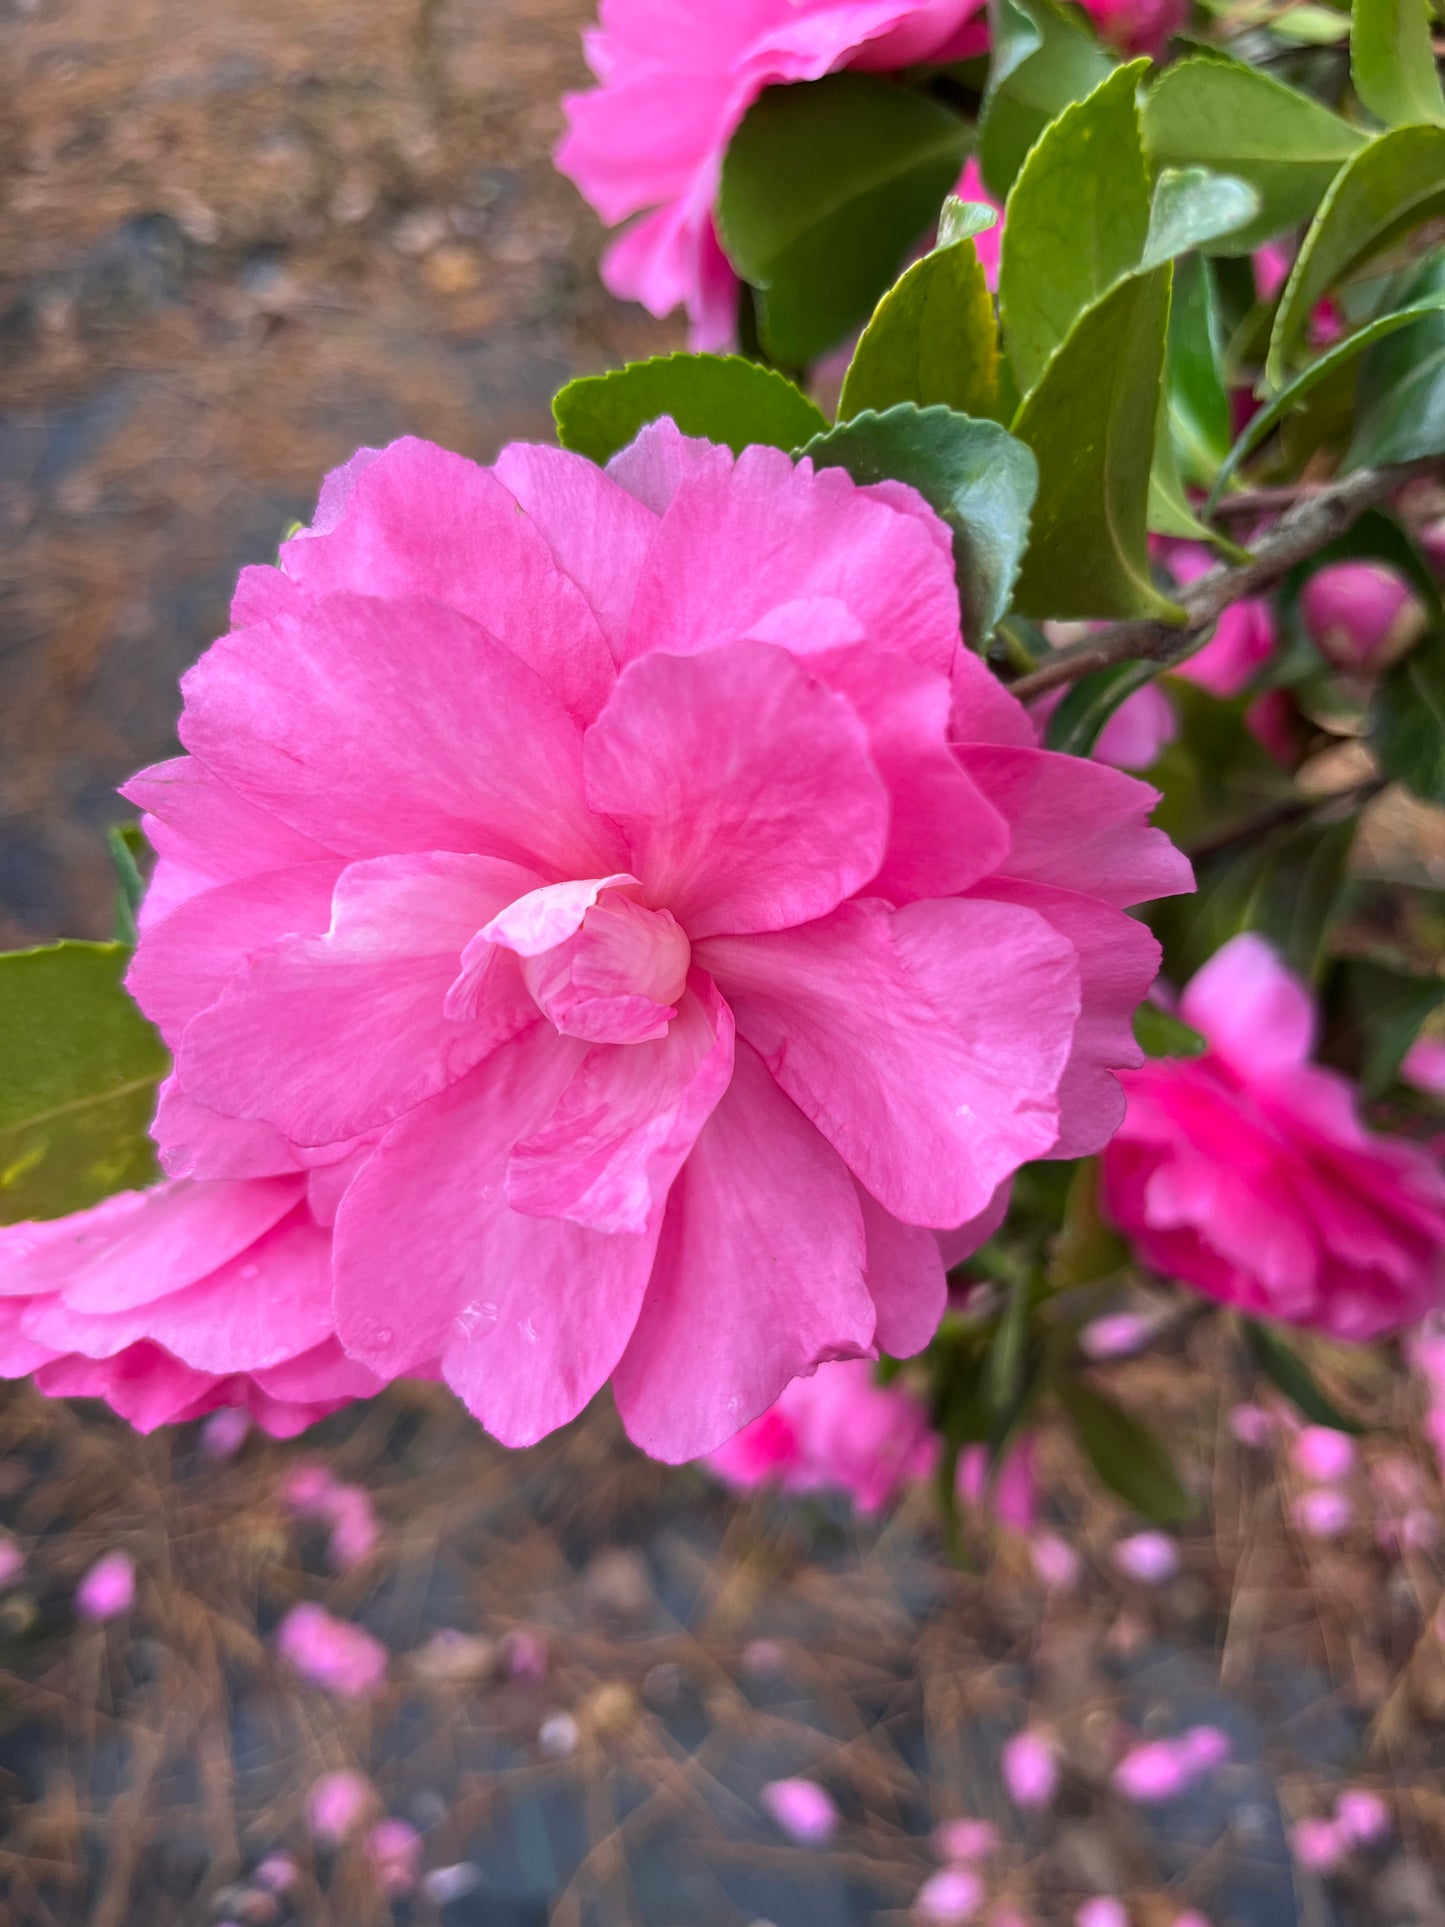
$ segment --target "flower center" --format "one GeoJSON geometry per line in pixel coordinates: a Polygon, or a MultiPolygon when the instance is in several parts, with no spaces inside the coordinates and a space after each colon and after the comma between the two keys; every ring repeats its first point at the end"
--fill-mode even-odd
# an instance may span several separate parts
{"type": "Polygon", "coordinates": [[[648,909],[619,889],[605,889],[587,911],[576,933],[541,954],[523,958],[523,977],[538,1006],[560,1032],[595,1042],[641,1043],[665,1035],[685,986],[690,960],[690,942],[669,911],[648,909]]]}

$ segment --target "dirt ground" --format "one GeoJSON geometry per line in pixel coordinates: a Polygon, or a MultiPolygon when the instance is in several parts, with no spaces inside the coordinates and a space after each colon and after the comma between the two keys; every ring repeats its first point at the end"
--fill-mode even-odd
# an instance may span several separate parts
{"type": "MultiPolygon", "coordinates": [[[[1064,1923],[1089,1893],[1129,1895],[1134,1927],[1170,1927],[1187,1903],[1222,1927],[1438,1927],[1445,1918],[1445,1672],[1439,1546],[1382,1547],[1360,1475],[1357,1524],[1330,1542],[1296,1532],[1283,1453],[1240,1449],[1224,1416],[1246,1382],[1228,1335],[1206,1320],[1166,1356],[1111,1369],[1122,1396],[1166,1414],[1202,1506],[1176,1579],[1152,1589],[1119,1578],[1109,1549],[1130,1523],[1097,1496],[1058,1439],[1044,1451],[1050,1519],[1084,1558],[1076,1588],[1047,1592],[1022,1547],[972,1536],[972,1572],[942,1562],[925,1493],[874,1525],[830,1507],[734,1502],[692,1471],[665,1472],[626,1450],[606,1409],[527,1456],[495,1449],[441,1391],[405,1387],[287,1447],[253,1436],[232,1461],[207,1459],[195,1429],[142,1442],[102,1413],[0,1390],[0,1517],[26,1556],[23,1578],[0,1594],[0,1918],[7,1927],[362,1927],[389,1920],[455,1927],[899,1927],[930,1869],[929,1829],[959,1813],[991,1818],[1005,1837],[988,1889],[1038,1922],[1064,1923]],[[356,1845],[330,1856],[308,1842],[302,1810],[317,1773],[358,1765],[384,1808],[422,1833],[424,1868],[462,1870],[412,1896],[382,1897],[356,1845]],[[385,1641],[391,1670],[381,1698],[352,1708],[290,1678],[275,1653],[275,1626],[297,1600],[317,1600],[385,1641]],[[1121,1734],[1170,1734],[1204,1720],[1231,1734],[1233,1761],[1180,1801],[1130,1807],[1107,1784],[1121,1734]],[[377,1551],[343,1575],[281,1502],[287,1473],[313,1457],[371,1493],[383,1527],[377,1551]],[[1391,1839],[1326,1882],[1293,1866],[1286,1831],[1348,1784],[1380,1790],[1391,1805],[1391,1839]],[[1068,1764],[1057,1806],[1021,1815],[1000,1787],[999,1747],[1029,1720],[1055,1737],[1068,1764]],[[789,1843],[759,1808],[761,1785],[790,1772],[816,1777],[842,1814],[828,1847],[789,1843]],[[136,1608],[103,1628],[77,1620],[73,1587],[97,1554],[120,1546],[137,1562],[136,1608]],[[542,1677],[513,1677],[506,1641],[520,1631],[545,1637],[542,1677]],[[297,1883],[278,1899],[256,1877],[277,1851],[297,1858],[297,1883]]],[[[177,675],[220,630],[237,567],[263,558],[353,447],[413,430],[483,458],[509,437],[547,435],[549,396],[567,376],[676,344],[676,330],[612,303],[596,284],[597,224],[548,161],[562,91],[582,81],[575,0],[0,0],[0,944],[109,933],[112,891],[101,833],[118,814],[114,784],[173,746],[177,675]]],[[[1383,1379],[1344,1387],[1386,1425],[1367,1455],[1406,1454],[1441,1520],[1441,1485],[1411,1430],[1412,1389],[1383,1379]]]]}

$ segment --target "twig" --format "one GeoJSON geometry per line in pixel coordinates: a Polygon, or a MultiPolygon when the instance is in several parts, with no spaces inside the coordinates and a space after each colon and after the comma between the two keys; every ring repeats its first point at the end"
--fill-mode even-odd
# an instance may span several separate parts
{"type": "Polygon", "coordinates": [[[1215,519],[1238,516],[1245,517],[1275,513],[1289,508],[1299,502],[1312,499],[1325,490],[1329,484],[1317,482],[1303,482],[1292,485],[1248,490],[1222,497],[1213,510],[1215,519]]]}
{"type": "Polygon", "coordinates": [[[1441,462],[1434,460],[1359,471],[1297,501],[1257,543],[1250,561],[1235,567],[1219,567],[1182,590],[1177,598],[1187,614],[1183,625],[1150,617],[1121,622],[1055,651],[1045,663],[1010,684],[1011,691],[1024,702],[1090,673],[1128,661],[1156,661],[1163,669],[1188,657],[1228,606],[1273,587],[1294,568],[1346,533],[1365,511],[1386,499],[1415,475],[1441,469],[1441,462]]]}

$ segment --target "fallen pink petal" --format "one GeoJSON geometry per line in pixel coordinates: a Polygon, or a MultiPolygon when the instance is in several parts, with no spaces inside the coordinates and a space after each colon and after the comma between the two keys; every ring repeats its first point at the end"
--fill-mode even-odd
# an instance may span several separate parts
{"type": "Polygon", "coordinates": [[[76,1612],[82,1618],[98,1624],[127,1614],[134,1604],[136,1593],[136,1569],[133,1557],[122,1551],[114,1551],[103,1556],[90,1567],[76,1589],[74,1601],[76,1612]]]}
{"type": "Polygon", "coordinates": [[[763,1787],[760,1798],[764,1810],[781,1831],[803,1844],[814,1845],[828,1841],[836,1831],[839,1823],[837,1808],[830,1795],[818,1784],[804,1777],[773,1781],[763,1787]]]}
{"type": "Polygon", "coordinates": [[[293,1607],[280,1624],[275,1640],[280,1657],[311,1683],[344,1699],[358,1700],[373,1697],[384,1685],[389,1663],[388,1650],[361,1627],[334,1617],[319,1605],[303,1604],[293,1607]]]}

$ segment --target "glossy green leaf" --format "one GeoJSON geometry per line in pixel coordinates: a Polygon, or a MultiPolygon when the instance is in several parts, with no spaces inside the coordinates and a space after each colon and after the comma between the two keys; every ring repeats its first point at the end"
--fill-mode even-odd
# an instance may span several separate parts
{"type": "Polygon", "coordinates": [[[1035,451],[1041,478],[1032,534],[1015,599],[1020,612],[1034,617],[1183,616],[1154,586],[1150,573],[1147,534],[1150,476],[1165,345],[1171,270],[1167,265],[1124,280],[1081,316],[1050,362],[1013,423],[1015,434],[1035,451]]]}
{"type": "Polygon", "coordinates": [[[1260,1369],[1308,1421],[1354,1436],[1364,1435],[1369,1429],[1344,1413],[1322,1390],[1304,1362],[1274,1326],[1245,1319],[1244,1328],[1251,1351],[1260,1369]]]}
{"type": "Polygon", "coordinates": [[[1122,704],[1159,674],[1157,665],[1145,662],[1124,662],[1102,669],[1075,681],[1049,717],[1044,740],[1049,749],[1081,756],[1090,756],[1103,729],[1122,704]]]}
{"type": "Polygon", "coordinates": [[[572,380],[554,398],[553,411],[562,445],[601,464],[630,443],[645,424],[668,415],[685,434],[702,437],[740,451],[752,443],[792,449],[827,425],[822,412],[783,375],[740,357],[676,353],[625,366],[622,370],[572,380]]]}
{"type": "Polygon", "coordinates": [[[1208,1048],[1207,1039],[1198,1031],[1178,1018],[1148,1002],[1137,1007],[1133,1022],[1133,1029],[1136,1040],[1148,1056],[1191,1059],[1202,1055],[1208,1048]]]}
{"type": "Polygon", "coordinates": [[[1081,1159],[1072,1174],[1059,1232],[1051,1244],[1047,1282],[1053,1290],[1064,1290],[1098,1282],[1119,1272],[1130,1260],[1127,1244],[1100,1213],[1098,1159],[1081,1159]]]}
{"type": "Polygon", "coordinates": [[[1139,263],[1150,225],[1149,180],[1140,137],[1136,92],[1149,63],[1141,61],[1111,72],[1086,99],[1068,105],[1045,130],[1027,157],[1009,193],[1004,226],[999,277],[1000,312],[1008,355],[1021,395],[1026,397],[1079,316],[1139,263]]]}
{"type": "Polygon", "coordinates": [[[981,650],[1009,603],[1021,556],[1028,540],[1029,520],[1039,476],[1031,451],[996,423],[973,420],[939,406],[922,409],[904,403],[881,413],[864,412],[817,438],[800,450],[820,466],[841,466],[863,484],[893,476],[914,486],[951,527],[965,636],[972,646],[981,650]]]}
{"type": "Polygon", "coordinates": [[[0,1222],[56,1217],[93,1204],[116,1191],[146,1184],[156,1176],[154,1150],[145,1132],[154,1108],[157,1083],[170,1067],[165,1047],[121,986],[129,952],[119,944],[64,943],[0,957],[0,1222]]]}
{"type": "MultiPolygon", "coordinates": [[[[1343,465],[1345,469],[1398,463],[1445,453],[1445,311],[1425,315],[1367,349],[1360,363],[1354,436],[1343,465]]],[[[1404,307],[1420,300],[1438,299],[1445,310],[1445,249],[1439,249],[1414,269],[1391,283],[1389,307],[1404,307]]]]}
{"type": "Polygon", "coordinates": [[[1445,109],[1432,46],[1432,11],[1426,0],[1353,0],[1351,26],[1351,67],[1355,91],[1369,111],[1388,125],[1445,121],[1445,109]]]}
{"type": "Polygon", "coordinates": [[[1318,210],[1297,257],[1277,311],[1266,364],[1266,376],[1271,385],[1279,386],[1304,338],[1313,308],[1345,277],[1397,238],[1445,209],[1445,127],[1413,126],[1397,128],[1378,137],[1342,168],[1318,210]]]}
{"type": "Polygon", "coordinates": [[[1342,163],[1364,145],[1364,136],[1315,100],[1248,66],[1209,55],[1197,55],[1165,69],[1148,94],[1144,106],[1144,142],[1155,167],[1199,165],[1246,181],[1260,197],[1260,214],[1210,247],[1215,253],[1248,254],[1269,237],[1310,219],[1342,163]]]}
{"type": "Polygon", "coordinates": [[[114,923],[114,936],[117,941],[134,946],[137,938],[137,915],[146,887],[142,866],[149,863],[149,846],[139,823],[132,821],[112,825],[107,834],[107,843],[117,883],[114,923]]]}
{"type": "Polygon", "coordinates": [[[1305,4],[1282,8],[1270,19],[1270,31],[1279,38],[1308,46],[1334,46],[1348,38],[1350,30],[1349,18],[1325,6],[1312,4],[1307,0],[1305,4]]]}
{"type": "Polygon", "coordinates": [[[1336,968],[1337,1002],[1343,1006],[1347,1020],[1337,1032],[1347,1068],[1356,1074],[1364,1097],[1371,1101],[1385,1095],[1396,1081],[1404,1058],[1427,1021],[1445,1000],[1445,978],[1413,976],[1367,959],[1344,959],[1336,968]]]}
{"type": "Polygon", "coordinates": [[[1334,345],[1315,359],[1248,422],[1216,476],[1209,504],[1211,509],[1241,466],[1293,410],[1297,409],[1315,389],[1332,377],[1340,367],[1377,342],[1418,319],[1437,313],[1445,303],[1445,293],[1375,320],[1334,345]]]}
{"type": "Polygon", "coordinates": [[[1087,30],[1048,0],[991,0],[989,13],[992,58],[979,129],[979,154],[983,175],[992,194],[1005,199],[1028,152],[1047,126],[1065,106],[1088,95],[1116,64],[1087,30]]]}
{"type": "Polygon", "coordinates": [[[1374,743],[1382,769],[1427,802],[1445,806],[1445,631],[1434,629],[1382,678],[1376,696],[1373,718],[1374,743]]]}
{"type": "Polygon", "coordinates": [[[1261,207],[1260,195],[1243,179],[1194,166],[1162,169],[1155,184],[1141,265],[1151,267],[1223,238],[1258,218],[1261,207]]]}
{"type": "Polygon", "coordinates": [[[1138,1513],[1163,1525],[1178,1525],[1193,1515],[1194,1505],[1178,1476],[1167,1449],[1151,1430],[1113,1401],[1078,1380],[1062,1378],[1058,1387],[1060,1399],[1086,1457],[1101,1480],[1138,1513]]]}
{"type": "Polygon", "coordinates": [[[939,217],[936,247],[942,249],[964,240],[972,240],[996,227],[999,221],[999,211],[990,204],[966,201],[953,193],[945,198],[939,217]]]}
{"type": "Polygon", "coordinates": [[[965,415],[990,418],[996,407],[998,346],[992,298],[971,237],[944,244],[908,269],[878,305],[858,345],[844,381],[839,406],[839,419],[846,420],[865,410],[880,412],[905,401],[923,407],[939,404],[965,415]]]}
{"type": "Polygon", "coordinates": [[[1232,438],[1229,396],[1223,373],[1223,333],[1214,292],[1212,263],[1197,254],[1176,263],[1166,359],[1168,426],[1178,465],[1184,479],[1200,487],[1210,486],[1227,455],[1232,438]]]}
{"type": "Polygon", "coordinates": [[[759,292],[759,326],[771,357],[785,366],[802,368],[842,340],[867,317],[922,234],[936,221],[940,205],[960,173],[969,142],[962,120],[928,95],[876,75],[845,71],[806,85],[771,87],[752,106],[729,145],[722,171],[717,213],[724,246],[737,271],[759,292]]]}

